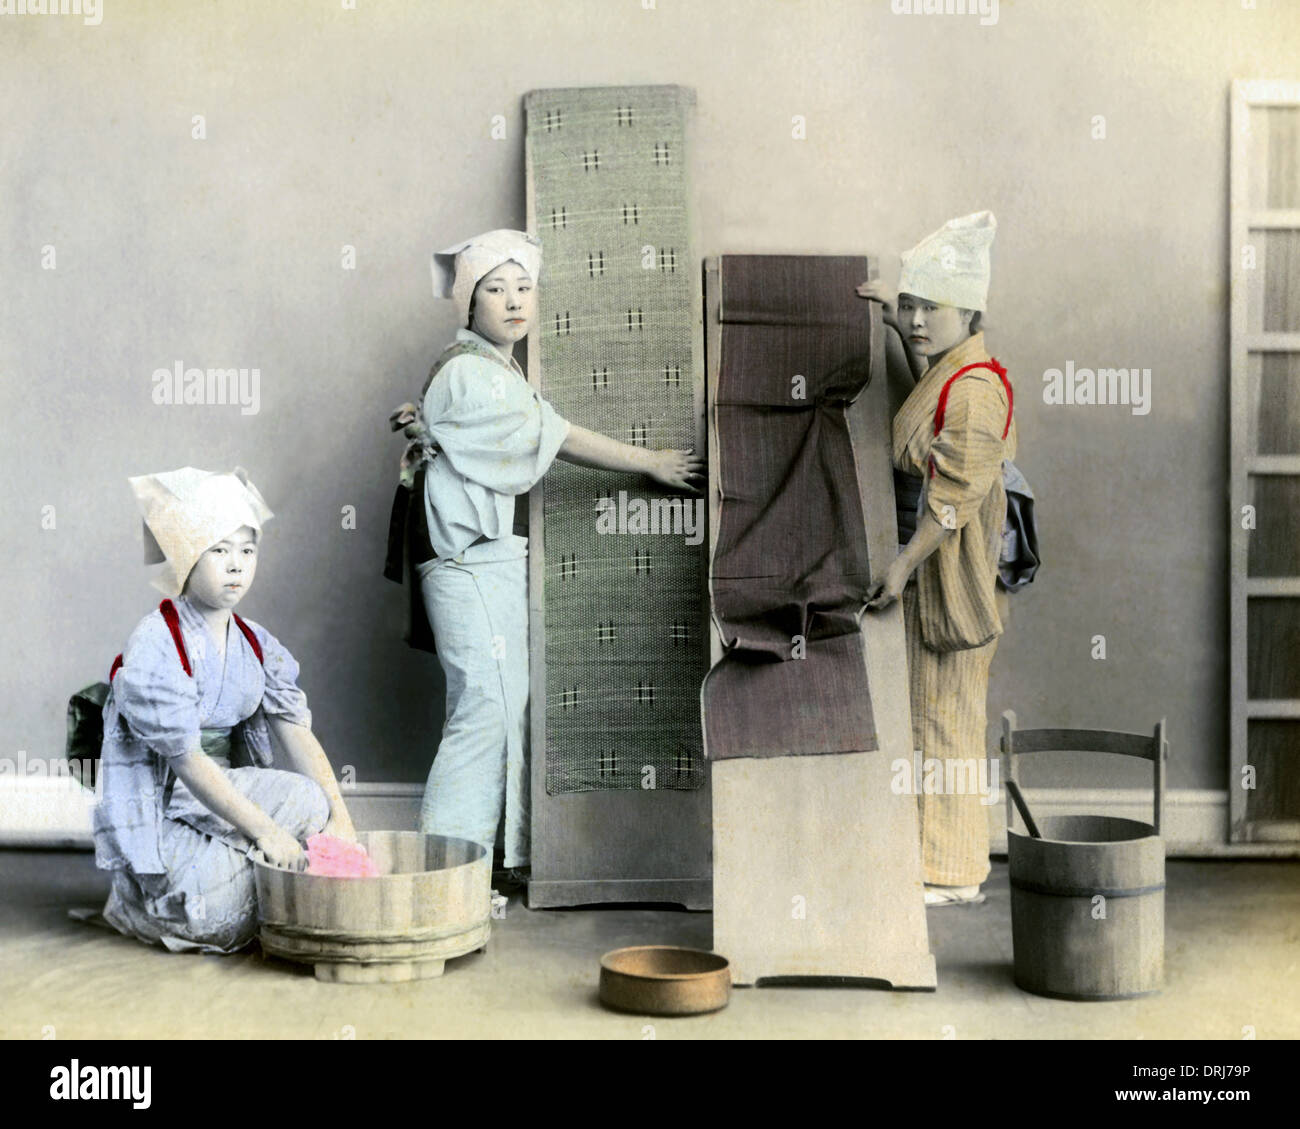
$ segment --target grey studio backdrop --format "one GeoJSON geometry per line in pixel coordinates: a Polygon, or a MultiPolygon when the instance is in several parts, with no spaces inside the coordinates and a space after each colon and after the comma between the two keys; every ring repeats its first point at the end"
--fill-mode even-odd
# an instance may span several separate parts
{"type": "MultiPolygon", "coordinates": [[[[148,584],[127,476],[181,466],[246,467],[273,509],[255,587],[240,610],[269,627],[300,660],[318,734],[336,766],[353,765],[357,782],[422,782],[444,717],[438,661],[403,645],[403,592],[380,576],[400,442],[387,431],[387,412],[413,395],[455,327],[452,307],[430,298],[429,251],[485,228],[524,225],[522,94],[549,86],[679,82],[697,90],[693,177],[700,254],[782,252],[880,254],[886,278],[896,279],[897,253],[953,215],[991,207],[999,217],[987,338],[1015,382],[1022,464],[1038,494],[1045,569],[1015,605],[994,664],[988,709],[991,750],[1000,710],[1014,706],[1023,723],[1145,730],[1168,715],[1174,789],[1224,789],[1227,770],[1227,112],[1231,78],[1284,75],[1300,56],[1300,17],[1290,4],[1171,1],[1001,4],[999,18],[895,16],[888,1],[614,0],[317,5],[105,3],[100,26],[69,17],[0,17],[0,200],[3,574],[3,756],[51,757],[61,750],[68,693],[105,673],[137,620],[159,600],[148,584]],[[1043,371],[1074,365],[1151,368],[1151,411],[1044,404],[1043,371]],[[153,372],[182,366],[259,369],[259,411],[228,405],[155,405],[153,372]],[[1105,635],[1107,658],[1092,659],[1093,636],[1105,635]],[[193,139],[194,115],[205,116],[206,139],[193,139]],[[1106,139],[1094,140],[1094,115],[1105,115],[1106,139]]],[[[1029,783],[1141,786],[1145,776],[1055,761],[1029,783]]]]}

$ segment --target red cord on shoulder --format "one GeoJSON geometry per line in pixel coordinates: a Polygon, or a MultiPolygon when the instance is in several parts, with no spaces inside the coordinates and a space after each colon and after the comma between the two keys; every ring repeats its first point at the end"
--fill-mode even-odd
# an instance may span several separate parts
{"type": "MultiPolygon", "coordinates": [[[[1002,438],[1006,440],[1012,422],[1013,404],[1013,390],[1008,378],[1007,370],[993,357],[989,362],[978,362],[965,366],[946,381],[940,393],[935,414],[934,435],[938,435],[942,428],[946,407],[946,402],[951,385],[959,378],[975,368],[986,368],[996,373],[1001,380],[1007,393],[1008,403],[1007,419],[1002,438]]],[[[935,467],[932,455],[929,460],[930,478],[934,477],[935,467]]]]}
{"type": "Polygon", "coordinates": [[[243,619],[237,614],[232,612],[232,616],[237,626],[249,643],[260,664],[265,665],[263,651],[253,631],[243,619]]]}
{"type": "Polygon", "coordinates": [[[193,673],[185,646],[178,615],[171,599],[165,599],[159,604],[159,609],[170,631],[180,659],[183,669],[188,676],[193,677],[193,673]]]}
{"type": "Polygon", "coordinates": [[[996,373],[1002,381],[1008,396],[1008,415],[1002,438],[1007,438],[1012,417],[1013,405],[1013,395],[1006,369],[999,364],[995,358],[991,358],[989,362],[977,362],[966,366],[959,370],[945,382],[939,397],[935,415],[934,434],[937,436],[941,430],[946,409],[946,403],[951,384],[973,369],[986,368],[996,373]]]}
{"type": "MultiPolygon", "coordinates": [[[[183,668],[187,676],[193,677],[193,673],[185,646],[178,615],[174,605],[170,599],[164,599],[159,606],[159,611],[167,625],[183,668]]],[[[262,649],[253,631],[243,619],[233,612],[231,613],[239,629],[248,641],[259,662],[264,665],[264,657],[262,649]]],[[[123,665],[123,655],[119,654],[113,661],[109,675],[110,684],[119,670],[123,665]]]]}

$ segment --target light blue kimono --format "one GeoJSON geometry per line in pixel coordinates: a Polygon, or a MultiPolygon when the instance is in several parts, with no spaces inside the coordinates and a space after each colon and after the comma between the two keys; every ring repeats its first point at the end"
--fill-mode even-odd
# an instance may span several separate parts
{"type": "Polygon", "coordinates": [[[253,842],[200,803],[170,769],[171,761],[201,747],[223,770],[232,784],[300,842],[323,828],[329,817],[328,799],[318,784],[302,774],[273,769],[267,714],[309,727],[312,721],[304,693],[297,687],[298,664],[267,630],[247,620],[263,651],[264,666],[234,622],[229,625],[224,663],[198,610],[183,596],[173,601],[193,675],[186,674],[168,627],[158,610],[145,617],[130,636],[104,708],[104,736],[100,766],[101,795],[93,816],[96,865],[112,871],[114,885],[102,915],[120,932],[174,950],[233,951],[251,942],[258,928],[252,859],[253,842]]]}
{"type": "Polygon", "coordinates": [[[528,685],[527,539],[512,533],[515,496],[527,491],[545,474],[568,435],[569,425],[526,381],[519,367],[473,331],[461,329],[456,340],[482,347],[480,353],[457,356],[445,364],[430,384],[421,407],[423,421],[438,452],[425,473],[425,499],[430,539],[437,556],[416,568],[447,684],[446,721],[421,806],[422,831],[468,839],[492,850],[504,808],[506,867],[529,864],[529,783],[526,752],[528,685]]]}

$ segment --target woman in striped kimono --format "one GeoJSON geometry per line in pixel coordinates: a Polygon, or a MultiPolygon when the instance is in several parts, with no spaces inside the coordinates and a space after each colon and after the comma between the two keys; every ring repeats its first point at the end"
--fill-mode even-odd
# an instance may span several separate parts
{"type": "Polygon", "coordinates": [[[350,840],[356,836],[328,761],[313,733],[306,698],[297,685],[298,664],[271,633],[232,612],[254,581],[261,527],[272,513],[242,472],[215,474],[188,468],[130,479],[145,520],[147,549],[166,566],[154,583],[168,598],[137,625],[111,674],[99,771],[102,790],[94,815],[96,865],[112,872],[112,887],[102,917],[119,932],[176,951],[234,952],[253,940],[258,927],[252,855],[257,850],[272,864],[297,868],[307,862],[300,843],[321,830],[350,840]],[[291,772],[271,768],[273,732],[291,772]]]}
{"type": "Polygon", "coordinates": [[[402,481],[413,496],[398,499],[406,511],[405,530],[394,521],[385,575],[401,582],[403,542],[422,600],[413,602],[410,643],[437,652],[446,678],[445,722],[424,794],[420,822],[423,832],[467,839],[492,851],[504,811],[504,867],[513,870],[530,865],[529,788],[525,744],[528,670],[527,538],[513,531],[517,498],[533,487],[557,457],[583,466],[643,474],[670,488],[690,490],[702,479],[703,460],[687,450],[646,450],[568,423],[528,384],[512,353],[516,342],[525,339],[537,316],[536,283],[541,263],[540,242],[523,232],[497,229],[433,255],[434,293],[455,300],[462,328],[433,367],[418,405],[402,405],[390,419],[412,439],[402,460],[402,481]]]}
{"type": "Polygon", "coordinates": [[[901,550],[870,594],[869,608],[880,609],[902,598],[908,649],[913,740],[929,772],[933,765],[943,782],[934,792],[918,788],[926,905],[983,901],[979,888],[990,871],[986,800],[980,795],[978,767],[985,758],[986,708],[989,668],[1007,617],[1008,598],[997,582],[1006,504],[1001,463],[1015,456],[1017,440],[1010,385],[1003,370],[987,353],[980,325],[989,281],[989,250],[997,224],[989,211],[955,219],[904,255],[896,317],[879,283],[864,283],[858,294],[882,302],[913,357],[917,384],[893,420],[892,435],[901,550]]]}

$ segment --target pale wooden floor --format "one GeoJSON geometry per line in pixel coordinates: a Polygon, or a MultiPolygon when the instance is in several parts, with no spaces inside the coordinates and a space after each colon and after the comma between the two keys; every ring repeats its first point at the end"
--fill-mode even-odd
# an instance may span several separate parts
{"type": "Polygon", "coordinates": [[[1167,989],[1158,997],[1131,1002],[1079,1004],[1032,997],[1013,987],[1006,864],[996,862],[985,905],[928,912],[941,985],[935,993],[899,993],[860,987],[780,987],[736,990],[729,1008],[708,1017],[655,1021],[603,1011],[596,999],[599,955],[621,945],[661,942],[710,947],[710,915],[652,909],[529,911],[513,900],[485,953],[450,962],[443,979],[408,985],[326,985],[291,966],[264,961],[257,952],[231,957],[172,955],[67,919],[68,907],[101,904],[107,884],[87,852],[0,851],[0,1038],[59,1037],[375,1038],[574,1037],[640,1039],[653,1021],[656,1037],[779,1038],[799,1037],[942,1038],[950,1029],[953,1038],[1238,1038],[1251,1026],[1259,1039],[1300,1037],[1300,862],[1169,862],[1167,899],[1167,989]]]}

